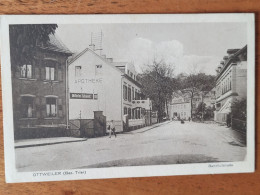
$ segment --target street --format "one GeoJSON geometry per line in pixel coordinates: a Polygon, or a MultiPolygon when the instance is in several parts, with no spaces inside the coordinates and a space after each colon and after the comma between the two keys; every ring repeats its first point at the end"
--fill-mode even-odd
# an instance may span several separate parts
{"type": "Polygon", "coordinates": [[[33,147],[19,148],[15,149],[17,171],[44,171],[51,170],[100,167],[123,166],[153,165],[166,164],[202,163],[205,162],[220,162],[243,161],[246,155],[246,147],[241,134],[226,127],[216,124],[212,124],[189,122],[182,124],[178,121],[168,121],[153,127],[147,127],[137,130],[117,135],[117,137],[102,137],[89,139],[85,141],[33,147]]]}

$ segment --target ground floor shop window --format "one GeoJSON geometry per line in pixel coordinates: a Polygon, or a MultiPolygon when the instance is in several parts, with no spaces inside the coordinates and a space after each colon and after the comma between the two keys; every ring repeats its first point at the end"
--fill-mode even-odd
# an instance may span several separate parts
{"type": "Polygon", "coordinates": [[[47,117],[56,117],[57,113],[57,99],[55,98],[46,98],[46,109],[47,117]]]}
{"type": "Polygon", "coordinates": [[[33,116],[33,109],[34,105],[33,101],[33,97],[29,97],[26,96],[22,97],[21,102],[21,112],[22,118],[32,118],[33,116]]]}

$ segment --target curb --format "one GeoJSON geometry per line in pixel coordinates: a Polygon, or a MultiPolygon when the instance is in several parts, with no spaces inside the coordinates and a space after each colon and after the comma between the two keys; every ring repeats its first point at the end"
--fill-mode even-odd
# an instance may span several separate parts
{"type": "Polygon", "coordinates": [[[32,147],[39,146],[52,145],[65,143],[80,142],[87,141],[87,139],[82,139],[84,140],[80,140],[68,141],[64,141],[56,142],[48,143],[34,144],[26,145],[16,146],[13,148],[17,149],[15,148],[21,148],[32,147]]]}

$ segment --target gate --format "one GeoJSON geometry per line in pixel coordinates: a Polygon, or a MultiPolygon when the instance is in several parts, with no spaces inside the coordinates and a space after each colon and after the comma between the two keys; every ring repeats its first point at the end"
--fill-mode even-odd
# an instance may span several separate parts
{"type": "Polygon", "coordinates": [[[106,116],[103,115],[103,111],[94,111],[94,136],[96,137],[100,136],[104,136],[106,133],[106,116]]]}

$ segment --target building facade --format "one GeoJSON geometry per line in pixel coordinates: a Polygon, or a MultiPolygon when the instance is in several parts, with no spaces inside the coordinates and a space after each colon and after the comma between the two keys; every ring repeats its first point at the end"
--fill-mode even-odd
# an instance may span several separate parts
{"type": "Polygon", "coordinates": [[[191,104],[191,97],[189,92],[184,92],[178,91],[173,93],[172,99],[169,106],[169,115],[170,119],[180,119],[187,120],[192,118],[196,118],[195,114],[197,111],[198,106],[202,103],[205,104],[205,107],[209,107],[213,108],[215,105],[215,92],[213,88],[211,91],[207,92],[196,92],[193,97],[192,100],[192,107],[191,104]]]}
{"type": "Polygon", "coordinates": [[[216,108],[215,119],[217,122],[224,123],[226,122],[227,116],[231,111],[231,105],[235,98],[236,99],[246,98],[247,94],[247,45],[241,49],[228,49],[227,52],[228,56],[224,56],[223,61],[221,61],[217,69],[216,86],[216,108]]]}
{"type": "Polygon", "coordinates": [[[12,69],[12,82],[13,108],[15,139],[48,136],[45,130],[52,128],[62,128],[66,127],[66,84],[65,86],[66,78],[66,61],[71,54],[67,47],[54,35],[50,35],[50,39],[48,43],[39,45],[35,48],[35,55],[33,60],[27,64],[19,64],[17,68],[12,69]]]}
{"type": "Polygon", "coordinates": [[[138,107],[133,108],[135,104],[134,100],[141,99],[141,95],[140,91],[141,85],[138,79],[137,73],[135,71],[133,64],[122,62],[113,62],[113,58],[107,58],[104,56],[99,55],[92,50],[88,48],[70,59],[68,71],[69,79],[69,120],[86,119],[94,119],[94,111],[102,111],[103,114],[108,122],[112,120],[114,121],[117,131],[123,131],[124,129],[125,115],[127,115],[129,120],[136,119],[134,120],[140,119],[139,123],[143,123],[144,120],[142,115],[143,113],[142,109],[138,107]]]}
{"type": "Polygon", "coordinates": [[[183,93],[180,91],[173,93],[172,99],[169,106],[169,115],[170,119],[176,120],[180,119],[187,120],[190,118],[191,118],[191,105],[190,98],[188,93],[183,93]]]}

